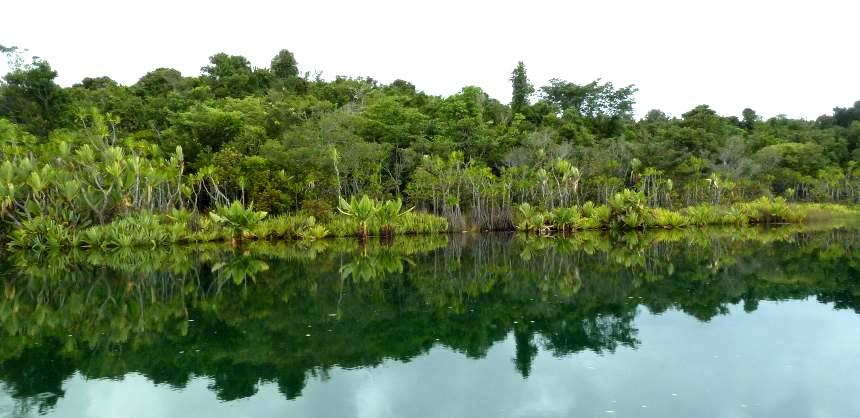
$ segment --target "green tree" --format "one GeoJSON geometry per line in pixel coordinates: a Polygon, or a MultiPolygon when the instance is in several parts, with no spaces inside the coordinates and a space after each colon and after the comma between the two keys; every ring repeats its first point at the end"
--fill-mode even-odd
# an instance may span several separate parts
{"type": "Polygon", "coordinates": [[[755,124],[759,122],[761,119],[754,110],[749,108],[745,108],[742,112],[742,125],[745,129],[750,130],[754,129],[755,124]]]}
{"type": "Polygon", "coordinates": [[[511,110],[515,113],[522,113],[529,105],[529,98],[535,91],[534,87],[528,79],[525,67],[522,61],[520,61],[512,72],[510,80],[512,84],[512,91],[511,110]]]}
{"type": "Polygon", "coordinates": [[[204,80],[210,87],[215,97],[242,97],[264,89],[269,85],[269,74],[267,70],[254,70],[247,59],[242,56],[219,53],[210,57],[210,64],[201,68],[204,80]]]}
{"type": "Polygon", "coordinates": [[[52,130],[69,123],[67,92],[54,82],[57,74],[46,61],[36,59],[32,63],[16,69],[4,76],[2,86],[0,86],[0,117],[5,117],[19,124],[32,133],[41,136],[45,136],[52,130]]]}
{"type": "Polygon", "coordinates": [[[271,61],[270,68],[273,77],[277,79],[286,80],[291,78],[298,77],[299,72],[297,62],[292,52],[282,48],[278,53],[271,61]]]}

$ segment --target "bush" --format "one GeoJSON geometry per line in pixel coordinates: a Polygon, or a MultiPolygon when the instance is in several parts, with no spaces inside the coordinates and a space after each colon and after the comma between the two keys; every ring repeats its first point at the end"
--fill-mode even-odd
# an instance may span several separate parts
{"type": "Polygon", "coordinates": [[[626,188],[622,192],[617,193],[610,198],[608,202],[609,211],[607,227],[614,228],[623,228],[634,229],[644,227],[647,216],[646,210],[647,200],[643,192],[635,192],[626,188]]]}
{"type": "Polygon", "coordinates": [[[402,202],[400,198],[392,200],[388,200],[382,203],[377,206],[376,218],[380,225],[380,233],[387,236],[393,235],[395,229],[395,225],[399,223],[401,217],[411,212],[414,208],[410,208],[405,211],[402,211],[402,202]]]}
{"type": "Polygon", "coordinates": [[[737,207],[733,206],[724,211],[721,216],[719,223],[725,225],[736,225],[741,226],[749,224],[749,219],[747,215],[741,210],[737,207]]]}
{"type": "Polygon", "coordinates": [[[327,222],[333,213],[333,208],[327,201],[318,199],[309,199],[302,202],[302,211],[308,215],[313,217],[320,222],[327,222]]]}
{"type": "Polygon", "coordinates": [[[768,224],[777,223],[789,223],[802,222],[805,218],[805,211],[792,208],[783,197],[772,198],[762,197],[752,202],[740,204],[739,210],[747,217],[750,223],[768,224]]]}
{"type": "Polygon", "coordinates": [[[100,248],[104,249],[143,246],[153,247],[164,244],[188,241],[188,232],[183,223],[162,224],[158,215],[144,213],[126,217],[107,224],[94,226],[81,231],[78,238],[81,244],[86,247],[100,248]]]}
{"type": "Polygon", "coordinates": [[[547,231],[546,223],[547,221],[547,214],[537,207],[533,206],[528,203],[523,203],[517,206],[519,220],[516,226],[517,229],[526,233],[533,232],[543,233],[547,231]]]}
{"type": "Polygon", "coordinates": [[[248,233],[267,216],[267,212],[259,211],[254,211],[253,202],[246,208],[240,201],[234,201],[230,206],[220,206],[214,211],[210,212],[210,216],[215,223],[222,225],[232,230],[234,238],[241,240],[244,234],[248,233]]]}
{"type": "Polygon", "coordinates": [[[654,228],[664,228],[669,229],[686,227],[689,223],[688,218],[681,213],[662,208],[653,208],[649,216],[646,220],[646,226],[654,228]]]}
{"type": "Polygon", "coordinates": [[[398,234],[422,234],[447,233],[449,226],[446,218],[424,213],[409,212],[401,215],[396,221],[394,225],[394,232],[398,234]]]}
{"type": "MultiPolygon", "coordinates": [[[[449,227],[447,219],[435,215],[424,213],[418,213],[413,211],[401,214],[396,220],[393,226],[393,232],[396,234],[422,234],[443,233],[447,232],[449,227]]],[[[357,218],[341,215],[332,217],[330,221],[326,224],[331,236],[338,237],[355,237],[360,228],[357,218]]],[[[378,236],[382,234],[382,228],[378,219],[373,219],[367,223],[367,231],[369,236],[378,236]]]]}
{"type": "Polygon", "coordinates": [[[325,238],[329,233],[328,229],[324,226],[319,224],[313,224],[299,232],[299,237],[304,240],[311,240],[311,241],[325,238]]]}
{"type": "Polygon", "coordinates": [[[47,217],[39,216],[23,222],[21,226],[13,231],[10,236],[10,242],[7,244],[9,248],[42,250],[47,249],[54,249],[73,246],[76,244],[74,233],[63,225],[58,223],[47,217]]]}
{"type": "Polygon", "coordinates": [[[562,232],[570,232],[575,228],[580,218],[579,210],[575,207],[569,208],[558,208],[553,211],[552,216],[553,223],[557,231],[562,232]]]}
{"type": "Polygon", "coordinates": [[[265,219],[260,222],[252,229],[251,234],[258,239],[292,239],[299,238],[302,231],[316,223],[316,219],[312,216],[290,215],[279,215],[277,216],[265,219]]]}
{"type": "Polygon", "coordinates": [[[721,219],[715,207],[706,205],[700,205],[687,208],[685,211],[690,224],[700,226],[711,225],[717,223],[721,219]]]}
{"type": "Polygon", "coordinates": [[[356,234],[360,240],[365,240],[370,234],[370,224],[375,218],[380,207],[380,204],[366,195],[364,195],[359,199],[352,197],[347,201],[341,197],[339,200],[338,211],[345,215],[355,219],[357,227],[356,234]]]}

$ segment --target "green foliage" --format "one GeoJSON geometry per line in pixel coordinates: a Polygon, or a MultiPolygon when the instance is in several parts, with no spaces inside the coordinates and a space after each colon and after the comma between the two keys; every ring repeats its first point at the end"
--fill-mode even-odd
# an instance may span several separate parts
{"type": "Polygon", "coordinates": [[[290,51],[283,49],[271,60],[270,71],[275,78],[283,80],[289,80],[298,77],[298,68],[296,60],[294,56],[290,51]]]}
{"type": "MultiPolygon", "coordinates": [[[[535,90],[521,61],[511,74],[513,93],[510,106],[497,101],[478,87],[467,86],[449,97],[429,96],[404,79],[384,85],[371,78],[336,77],[332,82],[300,73],[295,55],[284,48],[274,56],[268,68],[254,68],[244,56],[214,53],[198,75],[185,75],[171,68],[155,68],[129,87],[105,77],[88,77],[68,89],[55,84],[56,71],[42,59],[25,62],[14,47],[1,50],[14,62],[0,85],[0,230],[26,229],[24,222],[42,217],[75,232],[141,214],[165,215],[180,209],[192,214],[166,233],[174,240],[207,241],[224,239],[225,235],[263,239],[297,238],[315,228],[314,236],[323,236],[321,224],[333,235],[359,235],[446,230],[437,218],[404,216],[403,205],[446,219],[451,230],[519,230],[535,232],[703,225],[794,222],[807,218],[787,210],[795,203],[860,203],[860,122],[857,103],[811,121],[775,117],[766,120],[747,107],[739,117],[720,115],[705,104],[672,118],[655,108],[639,121],[634,120],[635,86],[616,87],[610,82],[553,80],[535,90]],[[263,226],[249,218],[243,226],[218,214],[234,201],[253,202],[258,210],[276,215],[314,217],[316,225],[285,225],[281,219],[263,226]],[[518,207],[525,202],[531,207],[527,216],[518,207]],[[785,196],[788,202],[772,201],[771,196],[785,196]],[[212,211],[221,218],[199,217],[212,211]],[[394,196],[404,201],[379,201],[394,196]]],[[[821,206],[814,210],[817,218],[842,213],[838,207],[821,206]]]]}
{"type": "Polygon", "coordinates": [[[434,234],[447,233],[449,229],[448,221],[444,218],[430,214],[424,213],[418,213],[412,211],[401,214],[394,225],[394,233],[399,234],[434,234]]]}
{"type": "Polygon", "coordinates": [[[512,82],[513,91],[511,105],[512,112],[523,112],[529,104],[529,98],[535,91],[534,87],[527,78],[526,70],[524,64],[520,61],[517,66],[513,71],[510,81],[512,82]]]}
{"type": "Polygon", "coordinates": [[[615,194],[609,199],[608,204],[609,209],[608,222],[605,226],[611,228],[623,228],[632,229],[644,227],[647,218],[646,213],[646,200],[645,195],[641,192],[635,192],[625,188],[623,191],[615,194]]]}
{"type": "Polygon", "coordinates": [[[381,232],[385,235],[390,235],[393,233],[395,226],[402,216],[412,211],[414,207],[402,211],[402,202],[400,198],[392,200],[388,200],[378,205],[377,210],[375,215],[381,227],[381,232]]]}
{"type": "Polygon", "coordinates": [[[263,211],[254,211],[253,203],[246,207],[240,201],[235,201],[228,206],[221,206],[209,214],[213,221],[232,230],[235,237],[240,239],[244,234],[248,233],[266,217],[267,213],[263,211]]]}
{"type": "Polygon", "coordinates": [[[122,218],[109,224],[92,226],[81,231],[78,238],[82,246],[87,247],[104,249],[138,247],[136,246],[156,247],[162,245],[185,241],[187,237],[184,224],[178,223],[163,224],[159,216],[151,214],[142,213],[122,218]]]}
{"type": "Polygon", "coordinates": [[[316,199],[309,199],[302,202],[302,211],[319,220],[324,221],[328,220],[333,211],[332,206],[327,201],[316,199]]]}
{"type": "Polygon", "coordinates": [[[740,212],[745,215],[750,223],[761,223],[765,224],[776,223],[795,223],[805,221],[805,211],[796,209],[787,204],[784,198],[779,197],[775,198],[769,198],[763,197],[752,202],[746,203],[739,205],[740,212]]]}
{"type": "Polygon", "coordinates": [[[71,246],[75,244],[75,236],[73,232],[63,225],[56,222],[52,219],[45,217],[37,217],[23,222],[21,226],[13,231],[7,244],[11,249],[24,250],[39,250],[54,249],[71,246]]]}
{"type": "Polygon", "coordinates": [[[650,214],[646,219],[646,226],[652,228],[661,228],[672,229],[685,227],[692,223],[689,218],[681,213],[661,208],[655,208],[651,210],[650,214]]]}
{"type": "Polygon", "coordinates": [[[266,87],[268,83],[267,72],[255,71],[245,57],[219,53],[209,57],[210,65],[205,66],[201,69],[204,75],[204,79],[216,97],[235,97],[253,93],[266,87]]]}
{"type": "Polygon", "coordinates": [[[6,118],[20,125],[32,134],[43,136],[47,135],[51,130],[63,127],[70,120],[68,92],[54,82],[57,73],[47,62],[34,58],[32,63],[16,68],[4,76],[0,91],[0,118],[6,118]]]}
{"type": "Polygon", "coordinates": [[[348,202],[340,196],[339,200],[338,211],[347,216],[354,218],[358,223],[358,229],[357,234],[359,238],[366,238],[368,235],[368,226],[371,220],[375,218],[380,207],[379,203],[370,198],[364,194],[359,200],[353,196],[348,202]]]}
{"type": "Polygon", "coordinates": [[[575,228],[580,218],[580,213],[578,208],[573,207],[569,208],[558,208],[553,211],[552,216],[553,224],[556,230],[562,232],[568,232],[575,228]]]}
{"type": "Polygon", "coordinates": [[[686,209],[686,214],[689,221],[692,225],[702,226],[720,223],[720,215],[714,206],[702,205],[691,207],[686,209]]]}
{"type": "Polygon", "coordinates": [[[318,224],[313,224],[305,229],[298,232],[301,239],[314,241],[315,240],[322,239],[329,235],[329,231],[324,225],[318,224]]]}
{"type": "Polygon", "coordinates": [[[278,216],[268,217],[257,223],[252,230],[252,235],[258,239],[268,240],[287,239],[292,239],[299,238],[304,230],[316,224],[316,218],[309,216],[276,215],[278,216]]]}
{"type": "MultiPolygon", "coordinates": [[[[393,230],[389,233],[398,235],[419,234],[436,234],[448,232],[449,226],[446,219],[435,215],[410,211],[401,214],[393,225],[393,230]]],[[[360,229],[360,223],[355,217],[345,216],[335,216],[326,224],[332,236],[339,237],[354,237],[360,229]]],[[[367,228],[368,235],[384,235],[382,226],[378,219],[373,219],[368,223],[367,228]]]]}
{"type": "Polygon", "coordinates": [[[749,223],[749,219],[748,215],[744,213],[745,212],[738,207],[734,206],[727,209],[723,212],[721,217],[718,223],[729,225],[746,225],[749,223]]]}
{"type": "Polygon", "coordinates": [[[548,231],[548,227],[546,223],[549,214],[545,213],[539,208],[533,206],[528,203],[523,203],[517,206],[517,209],[519,213],[519,221],[517,224],[517,229],[527,233],[531,232],[544,233],[548,231]]]}

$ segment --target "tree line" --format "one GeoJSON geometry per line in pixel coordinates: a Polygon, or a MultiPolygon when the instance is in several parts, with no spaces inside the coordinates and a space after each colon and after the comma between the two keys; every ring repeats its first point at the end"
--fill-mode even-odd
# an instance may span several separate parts
{"type": "Polygon", "coordinates": [[[474,85],[446,97],[428,95],[403,79],[386,84],[368,77],[339,77],[327,82],[319,74],[301,73],[296,58],[287,50],[278,51],[267,68],[254,67],[245,57],[220,53],[211,56],[199,75],[184,75],[170,67],[151,70],[130,87],[103,76],[88,78],[68,88],[55,83],[57,72],[44,59],[25,60],[17,47],[1,47],[12,69],[0,81],[0,207],[7,222],[20,223],[21,210],[44,213],[66,199],[70,204],[51,216],[68,223],[83,217],[100,224],[129,211],[207,210],[237,200],[274,215],[302,211],[314,214],[333,212],[341,197],[366,195],[379,200],[402,199],[410,206],[447,217],[453,227],[511,228],[516,222],[517,205],[525,203],[548,210],[591,202],[604,203],[626,188],[642,193],[650,206],[672,207],[743,202],[763,196],[780,196],[791,201],[857,202],[860,198],[860,101],[812,121],[778,116],[764,120],[751,109],[743,109],[740,117],[720,115],[703,104],[675,118],[653,109],[638,121],[634,116],[636,86],[616,86],[601,79],[582,84],[557,78],[536,89],[521,61],[511,73],[512,96],[509,104],[496,100],[474,85]]]}

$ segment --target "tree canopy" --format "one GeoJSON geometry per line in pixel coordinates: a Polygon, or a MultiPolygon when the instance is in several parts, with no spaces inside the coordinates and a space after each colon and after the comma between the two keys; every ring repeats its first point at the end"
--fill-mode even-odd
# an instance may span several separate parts
{"type": "MultiPolygon", "coordinates": [[[[319,203],[334,206],[338,196],[367,194],[378,199],[402,197],[411,205],[485,228],[489,218],[509,225],[513,206],[526,201],[549,209],[560,203],[604,202],[613,194],[627,187],[645,192],[651,204],[674,206],[716,201],[734,202],[779,195],[801,201],[857,201],[860,196],[860,101],[812,121],[776,117],[764,119],[751,108],[739,109],[739,117],[720,115],[704,103],[677,117],[653,109],[638,121],[634,116],[636,86],[616,87],[612,82],[597,80],[583,82],[554,79],[537,89],[529,80],[524,63],[519,61],[511,73],[512,95],[510,104],[501,103],[473,85],[447,97],[429,95],[403,79],[386,84],[369,77],[338,77],[330,81],[301,72],[295,56],[285,48],[274,55],[268,67],[256,68],[243,56],[217,52],[196,76],[168,68],[155,68],[129,87],[104,76],[89,77],[68,88],[55,83],[57,73],[44,59],[22,60],[18,48],[2,47],[13,68],[0,82],[0,120],[4,127],[0,157],[17,168],[23,155],[32,158],[33,170],[57,161],[59,146],[121,147],[126,156],[167,161],[179,146],[183,152],[183,175],[209,178],[228,199],[242,198],[271,213],[293,212],[319,203]],[[555,168],[567,164],[581,175],[575,187],[555,168]]],[[[190,197],[191,191],[179,186],[177,193],[190,197]]]]}

